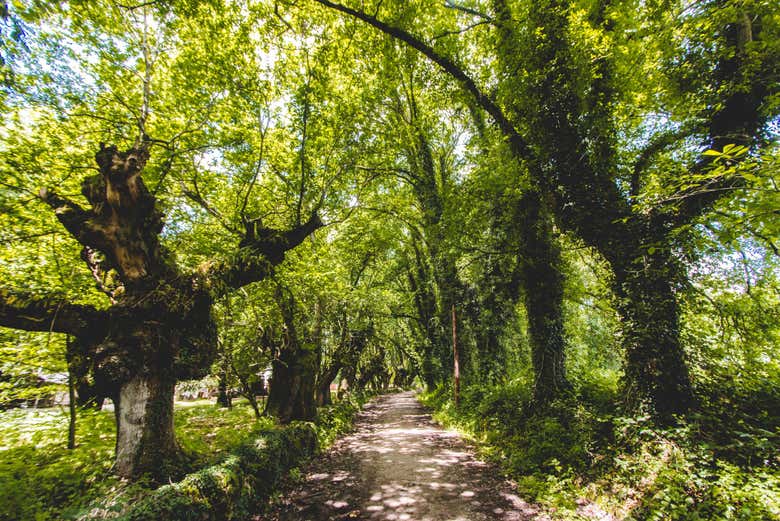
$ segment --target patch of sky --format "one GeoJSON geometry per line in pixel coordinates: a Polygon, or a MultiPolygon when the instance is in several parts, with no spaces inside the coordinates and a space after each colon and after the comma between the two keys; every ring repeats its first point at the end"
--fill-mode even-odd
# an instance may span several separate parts
{"type": "Polygon", "coordinates": [[[68,109],[75,99],[89,99],[96,87],[94,79],[84,67],[82,62],[91,55],[83,46],[78,46],[57,27],[44,23],[39,26],[24,24],[22,45],[17,46],[14,53],[7,57],[7,66],[13,70],[14,78],[23,79],[20,83],[7,85],[5,89],[8,96],[7,102],[9,106],[17,108],[28,104],[30,100],[68,109]]]}
{"type": "Polygon", "coordinates": [[[755,286],[760,279],[766,278],[767,274],[778,269],[776,262],[772,259],[768,262],[766,247],[751,237],[737,237],[733,239],[727,248],[715,246],[719,244],[718,232],[724,228],[722,224],[714,221],[706,227],[700,226],[698,230],[713,246],[703,253],[701,257],[689,267],[689,272],[693,281],[703,278],[713,278],[723,281],[723,285],[719,290],[737,293],[747,293],[749,288],[755,286]],[[737,273],[743,274],[741,279],[733,276],[737,273]]]}

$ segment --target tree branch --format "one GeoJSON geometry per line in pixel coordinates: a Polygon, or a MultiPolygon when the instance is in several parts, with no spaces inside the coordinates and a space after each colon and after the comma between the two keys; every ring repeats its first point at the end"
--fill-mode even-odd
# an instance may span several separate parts
{"type": "Polygon", "coordinates": [[[477,10],[464,6],[457,4],[451,0],[444,1],[444,6],[447,8],[454,9],[470,15],[478,17],[489,23],[494,23],[494,19],[488,15],[477,10]]]}
{"type": "Polygon", "coordinates": [[[235,235],[241,235],[241,232],[236,228],[230,225],[223,215],[219,211],[209,204],[200,192],[196,179],[193,179],[193,184],[194,190],[191,190],[185,185],[183,181],[180,184],[183,195],[198,205],[210,215],[213,216],[222,227],[229,232],[235,235]]]}
{"type": "Polygon", "coordinates": [[[46,188],[41,188],[38,197],[53,209],[56,217],[67,231],[82,245],[96,249],[103,250],[107,244],[107,239],[104,233],[98,228],[92,225],[90,220],[94,217],[94,213],[83,208],[76,203],[46,188]]]}
{"type": "Polygon", "coordinates": [[[117,295],[121,293],[124,289],[121,284],[111,288],[106,281],[107,271],[102,264],[98,256],[96,251],[86,245],[81,252],[81,258],[87,265],[95,281],[97,289],[106,295],[109,299],[112,305],[117,304],[117,295]]]}
{"type": "Polygon", "coordinates": [[[160,0],[153,0],[134,5],[124,4],[116,4],[118,7],[126,9],[131,11],[145,7],[154,5],[160,3],[160,0]]]}
{"type": "Polygon", "coordinates": [[[250,283],[263,280],[272,273],[273,267],[283,262],[287,251],[299,245],[310,235],[324,225],[317,214],[313,213],[308,221],[289,230],[283,231],[261,227],[259,220],[247,221],[247,227],[246,234],[240,243],[238,251],[230,258],[210,266],[206,276],[225,288],[240,288],[250,283]]]}
{"type": "MultiPolygon", "coordinates": [[[[758,59],[767,59],[750,50],[752,42],[762,40],[761,23],[755,23],[745,11],[737,14],[739,18],[725,28],[726,50],[730,51],[720,60],[714,74],[714,79],[722,90],[726,86],[727,92],[720,109],[711,114],[708,124],[708,149],[725,152],[725,146],[733,144],[755,150],[761,144],[759,132],[766,122],[768,115],[760,109],[769,97],[777,93],[777,88],[760,75],[750,81],[748,85],[744,84],[746,73],[758,59]]],[[[706,178],[701,187],[694,187],[682,194],[681,201],[672,211],[670,219],[675,224],[685,223],[707,211],[729,190],[745,183],[742,177],[721,176],[716,182],[706,178]]],[[[713,165],[717,157],[704,153],[690,170],[694,172],[702,172],[713,165]]],[[[747,158],[747,153],[733,159],[732,163],[736,164],[747,158]]]]}
{"type": "MultiPolygon", "coordinates": [[[[239,216],[242,220],[246,220],[246,211],[251,193],[256,183],[261,172],[264,160],[265,144],[265,138],[268,127],[267,125],[264,129],[262,119],[261,117],[259,122],[260,130],[260,135],[259,154],[253,174],[248,187],[244,195],[241,208],[239,212],[239,216]]],[[[268,124],[270,126],[270,120],[268,124]]]]}
{"type": "Polygon", "coordinates": [[[486,20],[475,22],[461,29],[455,30],[450,30],[439,33],[431,38],[435,40],[443,38],[448,36],[459,35],[469,31],[475,28],[483,25],[490,24],[490,21],[486,20]]]}
{"type": "Polygon", "coordinates": [[[656,155],[683,139],[692,135],[697,131],[703,129],[706,124],[702,121],[697,121],[677,128],[657,134],[651,138],[650,142],[639,154],[631,169],[631,196],[634,198],[640,194],[642,187],[641,179],[642,175],[656,155]]]}
{"type": "Polygon", "coordinates": [[[37,297],[21,292],[0,288],[0,326],[30,331],[66,333],[79,336],[88,331],[90,335],[97,326],[108,321],[108,313],[87,305],[79,305],[66,302],[54,297],[37,297]]]}
{"type": "Polygon", "coordinates": [[[534,153],[526,141],[519,133],[498,105],[478,87],[475,81],[451,59],[438,53],[429,45],[407,31],[390,25],[364,12],[327,0],[314,0],[322,5],[349,15],[363,21],[385,33],[405,43],[420,52],[443,69],[448,74],[460,83],[462,88],[471,94],[479,105],[491,116],[499,129],[507,140],[517,158],[530,159],[534,157],[534,153]]]}

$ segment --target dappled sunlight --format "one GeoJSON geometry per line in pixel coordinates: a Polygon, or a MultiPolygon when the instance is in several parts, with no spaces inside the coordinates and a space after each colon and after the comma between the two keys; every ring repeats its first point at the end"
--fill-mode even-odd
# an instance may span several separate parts
{"type": "Polygon", "coordinates": [[[333,476],[330,481],[338,482],[347,480],[351,475],[349,472],[345,471],[337,471],[333,476]]]}
{"type": "Polygon", "coordinates": [[[501,479],[497,470],[484,462],[476,460],[470,447],[454,432],[445,430],[435,425],[410,392],[382,397],[369,405],[359,416],[356,431],[338,441],[332,451],[313,463],[304,480],[285,500],[284,507],[270,519],[288,520],[353,519],[402,521],[470,520],[468,521],[548,519],[538,513],[538,508],[523,501],[514,494],[510,484],[501,479]]]}

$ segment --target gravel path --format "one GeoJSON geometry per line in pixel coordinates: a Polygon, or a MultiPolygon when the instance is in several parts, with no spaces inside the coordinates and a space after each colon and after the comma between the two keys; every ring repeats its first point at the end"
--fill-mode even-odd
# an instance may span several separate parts
{"type": "Polygon", "coordinates": [[[438,427],[411,391],[382,396],[368,404],[357,419],[355,432],[337,442],[329,452],[319,457],[302,470],[306,476],[290,490],[285,492],[269,514],[263,518],[269,521],[369,520],[452,521],[511,520],[550,519],[538,513],[538,509],[520,499],[494,466],[476,459],[472,448],[455,433],[438,427]]]}

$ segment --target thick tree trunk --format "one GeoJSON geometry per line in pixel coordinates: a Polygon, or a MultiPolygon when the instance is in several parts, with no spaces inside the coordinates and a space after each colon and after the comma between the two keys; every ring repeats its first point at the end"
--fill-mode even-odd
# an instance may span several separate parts
{"type": "Polygon", "coordinates": [[[616,270],[615,289],[618,296],[617,308],[622,320],[624,343],[626,347],[626,391],[628,404],[635,404],[647,397],[661,421],[670,422],[674,414],[683,414],[695,403],[686,361],[679,334],[679,308],[672,281],[681,279],[682,275],[675,273],[675,260],[658,250],[651,255],[636,253],[636,262],[632,265],[616,270]]]}
{"type": "Polygon", "coordinates": [[[332,400],[330,386],[338,374],[341,367],[341,364],[333,363],[323,371],[318,379],[316,393],[316,401],[318,406],[328,406],[332,404],[332,400]]]}
{"type": "Polygon", "coordinates": [[[532,353],[532,361],[534,372],[534,401],[541,404],[551,401],[571,387],[566,377],[565,360],[565,348],[563,318],[563,275],[561,271],[561,257],[560,250],[553,235],[552,220],[539,194],[531,191],[523,197],[521,202],[525,216],[522,234],[523,259],[521,269],[525,293],[524,298],[528,319],[528,330],[532,353]]]}
{"type": "MultiPolygon", "coordinates": [[[[439,325],[437,332],[438,342],[437,349],[437,356],[441,364],[441,379],[449,381],[453,376],[453,348],[451,340],[452,322],[451,308],[460,306],[461,285],[454,260],[451,256],[441,250],[442,244],[437,244],[435,248],[430,246],[430,253],[433,266],[433,272],[438,294],[437,305],[437,321],[439,325]]],[[[466,350],[462,344],[461,355],[462,360],[468,360],[466,350]]],[[[438,239],[443,243],[443,231],[437,230],[439,235],[438,239]]]]}
{"type": "Polygon", "coordinates": [[[267,404],[267,412],[275,417],[284,424],[297,420],[311,421],[316,417],[316,408],[314,400],[314,390],[316,374],[316,353],[305,349],[284,349],[279,358],[272,363],[273,374],[267,404]]]}
{"type": "Polygon", "coordinates": [[[494,255],[486,256],[483,274],[477,285],[488,290],[478,290],[475,296],[468,300],[465,308],[470,323],[474,325],[475,352],[478,362],[480,379],[489,384],[499,382],[507,373],[508,351],[501,341],[502,334],[514,316],[522,282],[523,251],[522,238],[526,230],[517,224],[525,221],[523,206],[513,196],[497,198],[491,210],[489,233],[497,241],[492,247],[498,251],[516,251],[513,257],[494,255]]]}
{"type": "Polygon", "coordinates": [[[415,243],[413,245],[415,256],[407,274],[410,289],[413,294],[418,323],[423,336],[422,347],[422,359],[421,370],[423,380],[428,390],[433,390],[438,382],[443,379],[441,354],[443,350],[449,348],[449,343],[444,342],[441,325],[437,316],[436,297],[433,288],[435,282],[428,269],[422,253],[415,243]]]}
{"type": "Polygon", "coordinates": [[[314,395],[318,364],[318,354],[316,346],[304,346],[297,334],[295,315],[296,302],[293,295],[284,286],[277,286],[275,298],[283,319],[285,327],[284,341],[278,357],[273,360],[271,387],[266,405],[266,412],[278,418],[280,423],[285,424],[297,420],[310,421],[316,417],[316,406],[314,400],[314,395]]]}
{"type": "Polygon", "coordinates": [[[115,469],[118,475],[128,478],[135,478],[148,473],[158,480],[163,480],[178,473],[179,451],[174,436],[173,401],[175,380],[158,375],[153,376],[137,376],[121,385],[118,394],[115,405],[115,412],[117,423],[116,458],[115,469]]]}

